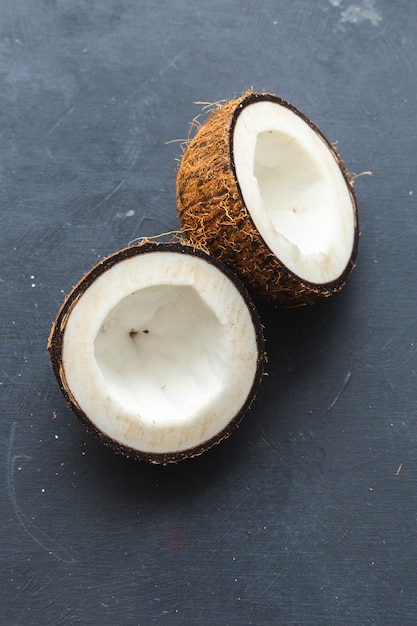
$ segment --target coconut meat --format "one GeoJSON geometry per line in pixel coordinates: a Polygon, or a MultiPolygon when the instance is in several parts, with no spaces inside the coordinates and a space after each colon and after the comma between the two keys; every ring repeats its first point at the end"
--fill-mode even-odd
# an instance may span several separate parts
{"type": "Polygon", "coordinates": [[[216,436],[239,412],[251,391],[257,368],[257,340],[250,311],[234,283],[212,264],[194,255],[157,251],[137,255],[121,261],[100,275],[84,292],[70,312],[65,329],[63,348],[63,361],[66,383],[74,400],[92,423],[107,436],[125,446],[151,453],[167,453],[192,448],[216,436]]]}
{"type": "Polygon", "coordinates": [[[233,155],[236,175],[245,204],[257,229],[270,249],[288,269],[307,282],[320,284],[334,281],[342,274],[350,259],[354,242],[355,225],[351,194],[335,155],[323,138],[300,116],[284,105],[268,101],[260,101],[248,105],[242,109],[235,124],[233,138],[233,155]]]}

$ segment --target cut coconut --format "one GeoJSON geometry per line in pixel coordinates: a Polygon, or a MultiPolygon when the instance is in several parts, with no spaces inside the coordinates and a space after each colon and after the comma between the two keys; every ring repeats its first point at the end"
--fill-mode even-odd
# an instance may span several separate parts
{"type": "Polygon", "coordinates": [[[188,238],[205,245],[210,252],[230,265],[255,295],[284,304],[308,302],[322,296],[328,296],[342,288],[354,265],[358,240],[357,210],[351,178],[336,152],[314,124],[290,104],[271,94],[255,94],[251,92],[213,111],[184,151],[177,176],[177,193],[178,213],[182,228],[188,238]]]}
{"type": "Polygon", "coordinates": [[[199,454],[227,436],[240,421],[253,399],[262,374],[264,355],[262,332],[258,316],[244,287],[224,265],[196,248],[178,243],[146,243],[124,249],[101,261],[76,285],[62,306],[51,331],[48,344],[53,370],[67,402],[88,428],[116,450],[127,455],[159,463],[173,462],[199,454]]]}

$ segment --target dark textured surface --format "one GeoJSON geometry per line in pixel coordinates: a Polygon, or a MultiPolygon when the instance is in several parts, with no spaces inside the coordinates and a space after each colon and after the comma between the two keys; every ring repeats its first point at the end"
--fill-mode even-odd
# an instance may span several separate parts
{"type": "Polygon", "coordinates": [[[0,0],[0,190],[1,224],[0,295],[1,422],[0,427],[0,623],[6,625],[83,624],[90,625],[415,624],[417,612],[416,580],[417,524],[416,456],[417,446],[416,142],[417,4],[411,0],[359,0],[355,5],[346,0],[170,2],[137,1],[0,0]],[[178,140],[187,137],[189,121],[202,111],[195,101],[211,102],[232,97],[249,87],[271,91],[291,102],[318,124],[354,174],[373,171],[355,181],[362,232],[357,267],[342,293],[312,308],[279,311],[261,305],[269,356],[269,374],[241,428],[230,439],[201,458],[175,467],[157,468],[121,459],[88,436],[66,407],[50,369],[45,348],[49,330],[64,294],[97,260],[138,237],[178,228],[175,206],[175,160],[181,154],[178,140]]]}

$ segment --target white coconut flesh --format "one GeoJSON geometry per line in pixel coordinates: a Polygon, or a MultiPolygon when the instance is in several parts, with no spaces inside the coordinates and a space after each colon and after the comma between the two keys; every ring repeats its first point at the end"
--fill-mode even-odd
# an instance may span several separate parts
{"type": "Polygon", "coordinates": [[[239,115],[234,128],[233,141],[233,152],[236,175],[245,204],[257,229],[268,246],[286,267],[302,279],[311,283],[320,284],[335,281],[343,273],[352,255],[355,233],[355,220],[351,194],[335,155],[320,135],[316,132],[298,115],[286,106],[268,101],[260,101],[246,106],[239,115]]]}
{"type": "Polygon", "coordinates": [[[258,358],[257,338],[250,310],[236,285],[216,267],[202,258],[189,254],[156,251],[133,256],[119,262],[98,277],[77,301],[68,318],[63,339],[63,364],[66,382],[75,401],[91,422],[110,439],[130,448],[148,453],[171,453],[196,447],[222,432],[245,404],[255,380],[258,358]]]}

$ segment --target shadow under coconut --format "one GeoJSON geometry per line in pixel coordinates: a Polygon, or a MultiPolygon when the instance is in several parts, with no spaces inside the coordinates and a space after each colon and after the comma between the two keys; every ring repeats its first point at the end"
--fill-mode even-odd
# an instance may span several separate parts
{"type": "Polygon", "coordinates": [[[321,301],[313,305],[290,307],[279,307],[262,302],[255,302],[258,310],[264,330],[268,360],[268,369],[285,359],[292,363],[299,363],[306,356],[312,353],[320,354],[320,346],[328,335],[329,327],[337,313],[337,305],[332,305],[332,301],[321,301]]]}
{"type": "MultiPolygon", "coordinates": [[[[316,381],[319,393],[317,395],[323,401],[325,392],[322,380],[330,380],[329,368],[334,375],[344,379],[352,358],[350,349],[346,342],[346,327],[352,323],[349,288],[345,288],[344,292],[310,305],[291,308],[277,307],[261,302],[255,302],[264,328],[267,357],[268,361],[266,369],[268,377],[267,386],[272,384],[278,389],[284,390],[287,396],[309,386],[311,380],[316,381]]],[[[320,409],[318,400],[315,408],[320,409]]]]}
{"type": "Polygon", "coordinates": [[[243,451],[239,446],[230,445],[233,439],[240,434],[238,429],[231,437],[196,457],[165,465],[153,464],[146,461],[132,459],[124,457],[97,441],[92,444],[90,452],[91,468],[93,472],[98,468],[97,475],[95,482],[99,482],[104,490],[114,492],[117,499],[122,498],[126,503],[130,500],[137,501],[138,497],[149,503],[163,502],[167,504],[171,501],[176,501],[179,497],[190,502],[215,484],[224,481],[225,477],[234,473],[234,468],[239,468],[243,451]]]}

